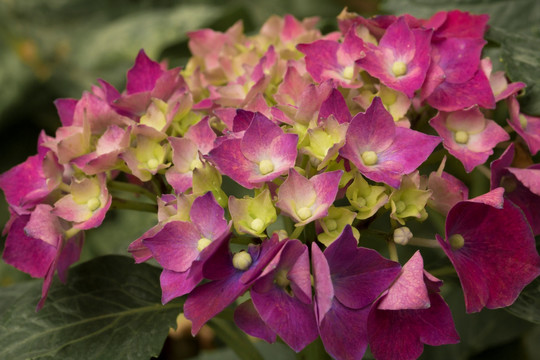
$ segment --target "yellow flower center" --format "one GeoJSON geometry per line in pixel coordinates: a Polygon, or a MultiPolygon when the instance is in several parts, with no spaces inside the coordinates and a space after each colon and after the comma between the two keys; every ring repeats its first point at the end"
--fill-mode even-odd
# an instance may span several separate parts
{"type": "Polygon", "coordinates": [[[284,269],[282,269],[278,271],[275,278],[275,283],[279,286],[283,288],[285,288],[290,285],[290,281],[287,277],[287,271],[284,269]]]}
{"type": "Polygon", "coordinates": [[[352,80],[354,76],[354,66],[351,65],[344,68],[343,73],[342,75],[344,79],[348,80],[352,80]]]}
{"type": "Polygon", "coordinates": [[[310,208],[307,207],[303,207],[296,211],[298,216],[302,221],[307,219],[311,217],[312,216],[312,212],[310,208]]]}
{"type": "Polygon", "coordinates": [[[465,240],[463,236],[459,234],[455,234],[451,236],[448,238],[450,245],[453,250],[458,250],[464,246],[464,244],[465,240]]]}
{"type": "Polygon", "coordinates": [[[331,232],[337,229],[338,225],[336,220],[334,219],[327,219],[326,218],[325,223],[327,230],[331,232]]]}
{"type": "Polygon", "coordinates": [[[396,78],[397,77],[402,76],[406,74],[407,72],[407,66],[404,62],[400,61],[397,61],[393,63],[392,68],[392,72],[396,78]]]}
{"type": "Polygon", "coordinates": [[[469,138],[469,137],[468,133],[462,130],[459,130],[455,132],[455,139],[456,143],[461,144],[465,144],[468,142],[469,138]]]}
{"type": "Polygon", "coordinates": [[[152,158],[147,161],[147,165],[148,169],[153,170],[157,169],[158,165],[159,165],[159,161],[157,159],[153,158],[152,158]]]}
{"type": "Polygon", "coordinates": [[[206,247],[210,245],[212,241],[209,239],[204,237],[200,239],[199,239],[197,243],[197,249],[199,252],[203,251],[206,247]]]}
{"type": "Polygon", "coordinates": [[[237,269],[242,271],[246,270],[251,266],[252,262],[252,258],[250,254],[245,251],[241,251],[233,255],[232,264],[233,262],[233,267],[237,269]]]}
{"type": "Polygon", "coordinates": [[[259,164],[259,170],[262,175],[265,175],[271,173],[274,169],[274,165],[272,161],[270,160],[264,159],[266,160],[262,160],[259,164]]]}
{"type": "Polygon", "coordinates": [[[262,219],[258,218],[252,220],[250,226],[255,232],[260,233],[263,229],[264,231],[264,223],[262,219]]]}
{"type": "Polygon", "coordinates": [[[377,164],[378,158],[377,154],[373,151],[364,151],[361,155],[362,161],[363,161],[365,165],[369,166],[377,164]]]}
{"type": "Polygon", "coordinates": [[[100,199],[96,197],[88,200],[86,204],[89,210],[93,212],[94,211],[98,209],[101,205],[100,199]]]}
{"type": "Polygon", "coordinates": [[[522,114],[519,115],[519,120],[521,128],[524,130],[527,128],[528,122],[527,118],[522,114]]]}

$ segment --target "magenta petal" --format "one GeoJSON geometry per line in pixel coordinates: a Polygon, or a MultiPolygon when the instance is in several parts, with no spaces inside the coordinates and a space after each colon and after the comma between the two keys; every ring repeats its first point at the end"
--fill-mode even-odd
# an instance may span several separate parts
{"type": "Polygon", "coordinates": [[[369,306],[362,309],[355,310],[348,308],[340,303],[337,299],[333,299],[331,308],[326,314],[320,323],[319,328],[320,335],[326,351],[333,357],[338,360],[361,359],[365,352],[368,344],[367,331],[367,320],[370,308],[369,306]]]}
{"type": "Polygon", "coordinates": [[[184,313],[187,319],[192,320],[192,335],[197,334],[202,326],[210,319],[219,313],[236,299],[240,295],[247,290],[249,286],[242,283],[239,280],[241,273],[237,273],[230,277],[209,282],[195,288],[188,297],[184,305],[184,313]]]}
{"type": "Polygon", "coordinates": [[[385,296],[378,304],[378,309],[383,310],[423,309],[430,307],[427,288],[423,280],[424,276],[423,261],[419,251],[416,251],[409,261],[403,267],[400,275],[390,288],[385,296]]]}
{"type": "Polygon", "coordinates": [[[234,314],[234,320],[238,327],[248,334],[265,340],[270,343],[275,343],[277,335],[261,318],[254,306],[252,300],[248,300],[236,307],[234,314]]]}
{"type": "Polygon", "coordinates": [[[274,138],[283,135],[283,130],[277,125],[260,113],[256,113],[250,125],[245,132],[241,144],[241,150],[245,157],[249,160],[257,163],[266,158],[268,158],[268,151],[274,138]]]}
{"type": "Polygon", "coordinates": [[[479,312],[483,307],[494,308],[505,307],[513,303],[523,288],[540,274],[540,258],[536,250],[534,238],[530,228],[522,212],[509,201],[505,201],[503,209],[498,209],[487,204],[469,201],[464,201],[459,203],[450,210],[446,223],[446,241],[437,236],[439,242],[456,269],[464,291],[467,312],[479,312]],[[464,238],[463,248],[452,249],[448,239],[457,233],[464,238]]]}
{"type": "Polygon", "coordinates": [[[368,318],[368,333],[370,349],[377,360],[413,360],[418,358],[423,351],[423,344],[435,346],[446,344],[453,344],[459,342],[459,337],[455,329],[450,310],[440,295],[432,292],[429,296],[430,307],[425,309],[411,310],[379,310],[375,304],[372,308],[368,318]]]}
{"type": "Polygon", "coordinates": [[[332,70],[337,72],[341,72],[341,67],[338,62],[337,56],[337,52],[340,46],[338,42],[327,40],[318,40],[308,44],[301,44],[297,45],[297,49],[301,52],[305,54],[306,69],[315,81],[320,83],[328,78],[323,76],[325,71],[332,70]]]}
{"type": "Polygon", "coordinates": [[[346,123],[350,122],[351,118],[351,114],[348,108],[345,100],[343,96],[339,90],[333,89],[330,95],[322,104],[319,113],[319,119],[325,119],[332,115],[334,116],[339,123],[346,123]]]}
{"type": "Polygon", "coordinates": [[[128,95],[146,91],[151,91],[154,87],[158,78],[162,75],[163,71],[159,63],[153,61],[145,54],[144,50],[140,50],[135,61],[134,65],[127,73],[127,79],[126,90],[128,95]]]}
{"type": "Polygon", "coordinates": [[[212,192],[207,192],[206,194],[194,200],[190,212],[190,217],[191,221],[198,229],[201,235],[200,237],[205,237],[212,240],[215,240],[225,236],[229,228],[228,224],[224,217],[224,210],[217,202],[214,198],[212,192]]]}
{"type": "Polygon", "coordinates": [[[482,70],[477,70],[475,76],[468,81],[461,83],[457,83],[443,82],[428,96],[426,100],[428,104],[439,110],[448,112],[460,110],[474,105],[478,105],[482,107],[491,109],[495,107],[495,99],[491,87],[487,78],[482,70]]]}
{"type": "Polygon", "coordinates": [[[68,98],[64,98],[62,99],[58,99],[54,101],[62,126],[71,126],[73,123],[73,119],[76,105],[79,100],[68,98]]]}
{"type": "Polygon", "coordinates": [[[386,260],[375,251],[367,248],[358,247],[350,226],[346,226],[341,235],[326,249],[324,253],[329,265],[335,296],[343,305],[353,309],[360,309],[372,303],[392,282],[400,272],[400,265],[392,261],[386,260]]]}
{"type": "Polygon", "coordinates": [[[296,297],[292,297],[282,289],[274,285],[268,292],[260,293],[252,290],[251,294],[254,305],[261,317],[271,329],[275,331],[294,351],[298,352],[318,337],[317,326],[312,304],[305,304],[296,297]]]}
{"type": "Polygon", "coordinates": [[[403,127],[396,127],[395,132],[395,139],[391,146],[379,153],[379,157],[382,164],[387,161],[394,161],[402,164],[403,174],[408,174],[414,171],[426,160],[441,141],[439,137],[429,135],[403,127]]]}
{"type": "Polygon", "coordinates": [[[334,296],[334,291],[329,266],[326,258],[316,243],[314,242],[311,247],[311,254],[315,292],[315,306],[317,321],[320,324],[326,313],[331,309],[334,296]]]}
{"type": "Polygon", "coordinates": [[[30,208],[47,196],[50,192],[47,185],[47,182],[42,170],[43,158],[37,154],[33,156],[28,157],[26,161],[14,167],[0,175],[0,188],[4,191],[5,197],[7,202],[16,209],[22,206],[26,208],[30,208]],[[35,200],[30,203],[26,202],[31,199],[35,200]]]}
{"type": "Polygon", "coordinates": [[[24,229],[29,219],[29,216],[20,216],[15,219],[11,225],[6,241],[4,251],[2,256],[5,262],[30,275],[37,278],[44,277],[47,273],[56,256],[57,251],[56,247],[39,239],[33,238],[26,235],[24,229]]]}
{"type": "Polygon", "coordinates": [[[198,257],[199,253],[197,249],[197,243],[201,236],[196,226],[187,222],[177,221],[173,221],[164,225],[162,229],[155,235],[143,240],[143,244],[152,252],[153,256],[164,269],[172,270],[178,272],[183,272],[187,270],[191,267],[193,261],[198,257]]]}
{"type": "MultiPolygon", "coordinates": [[[[363,152],[368,150],[378,152],[387,148],[393,141],[395,134],[395,125],[392,117],[384,107],[382,101],[379,97],[375,97],[372,103],[365,113],[360,113],[353,117],[348,128],[346,139],[346,144],[340,151],[342,155],[350,159],[353,149],[348,149],[352,147],[357,151],[363,152]]],[[[356,158],[360,154],[354,154],[356,158]]]]}
{"type": "Polygon", "coordinates": [[[208,157],[221,173],[228,176],[241,185],[249,189],[256,187],[256,184],[252,184],[248,180],[251,174],[256,173],[258,166],[254,163],[248,160],[243,154],[241,150],[241,139],[230,139],[222,142],[208,154],[208,157]]]}
{"type": "Polygon", "coordinates": [[[160,283],[162,291],[162,304],[165,304],[177,297],[187,294],[193,290],[202,279],[202,273],[199,271],[188,270],[184,272],[177,272],[165,269],[164,269],[160,276],[160,283]]]}
{"type": "Polygon", "coordinates": [[[84,240],[84,232],[80,232],[67,240],[64,245],[59,256],[56,264],[58,276],[63,283],[65,283],[67,279],[67,274],[69,266],[78,261],[80,257],[81,252],[84,240]]]}

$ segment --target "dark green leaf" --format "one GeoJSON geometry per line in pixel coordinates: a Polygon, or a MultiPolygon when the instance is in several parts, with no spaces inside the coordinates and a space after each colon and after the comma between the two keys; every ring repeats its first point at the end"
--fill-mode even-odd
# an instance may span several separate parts
{"type": "Polygon", "coordinates": [[[521,110],[528,114],[540,115],[540,90],[538,82],[540,78],[540,48],[540,38],[536,37],[532,37],[519,32],[510,32],[497,27],[492,27],[488,34],[489,38],[497,42],[501,45],[501,56],[508,75],[513,81],[523,81],[528,85],[526,89],[524,98],[520,98],[521,110]]]}
{"type": "Polygon", "coordinates": [[[220,339],[237,354],[240,359],[249,360],[263,360],[263,358],[260,354],[257,349],[244,332],[240,330],[232,320],[227,320],[219,317],[215,317],[209,321],[209,325],[215,332],[217,337],[220,339]]]}
{"type": "Polygon", "coordinates": [[[159,285],[159,269],[146,264],[136,265],[130,257],[114,256],[99,257],[75,267],[71,270],[66,286],[56,280],[51,287],[47,301],[42,310],[36,313],[35,308],[41,292],[41,281],[18,285],[8,290],[9,294],[1,298],[8,305],[0,315],[0,359],[40,359],[44,358],[65,359],[147,359],[158,355],[170,327],[174,325],[181,306],[179,303],[170,303],[164,306],[160,303],[161,291],[159,285]]]}
{"type": "Polygon", "coordinates": [[[502,27],[508,30],[517,31],[526,31],[531,33],[540,34],[540,26],[538,22],[540,15],[540,2],[533,0],[384,0],[381,7],[385,11],[396,14],[408,13],[418,17],[427,18],[438,11],[458,9],[464,11],[468,11],[475,14],[482,14],[486,13],[490,15],[490,24],[502,27]]]}
{"type": "Polygon", "coordinates": [[[524,289],[514,304],[507,308],[508,311],[514,315],[531,322],[535,323],[540,324],[540,278],[537,278],[530,284],[524,289]]]}

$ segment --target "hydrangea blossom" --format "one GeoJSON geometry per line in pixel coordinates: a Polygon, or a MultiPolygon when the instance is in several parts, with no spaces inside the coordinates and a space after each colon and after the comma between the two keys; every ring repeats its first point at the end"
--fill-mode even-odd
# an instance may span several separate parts
{"type": "Polygon", "coordinates": [[[38,309],[43,306],[55,273],[65,282],[69,266],[79,259],[86,231],[100,226],[111,209],[143,210],[157,215],[157,223],[128,245],[136,264],[153,259],[163,270],[160,277],[163,304],[184,296],[182,308],[194,336],[208,322],[230,306],[237,326],[246,333],[272,343],[279,337],[296,353],[320,337],[325,350],[336,359],[360,359],[369,346],[376,359],[416,359],[426,344],[434,346],[459,342],[448,305],[443,298],[443,282],[424,270],[424,260],[434,272],[449,264],[440,260],[446,254],[462,285],[467,313],[511,305],[526,285],[540,275],[540,260],[533,237],[540,233],[538,148],[538,117],[521,114],[518,93],[526,84],[510,81],[503,72],[493,72],[489,58],[481,59],[488,17],[455,10],[439,12],[424,20],[409,15],[366,18],[344,10],[338,17],[338,31],[323,35],[316,27],[317,18],[271,17],[257,34],[245,35],[240,21],[224,32],[202,29],[188,33],[191,56],[183,70],[151,59],[141,49],[121,91],[101,79],[78,99],[59,99],[55,103],[62,126],[51,136],[40,134],[37,154],[0,175],[0,184],[9,206],[10,218],[3,231],[8,234],[2,258],[9,264],[44,281],[38,309]],[[445,234],[418,235],[432,230],[420,224],[434,214],[433,209],[446,219],[445,234]],[[469,200],[469,187],[477,174],[491,176],[490,188],[478,182],[470,191],[481,195],[469,200]],[[503,105],[492,111],[500,100],[508,103],[508,114],[503,105]],[[460,161],[467,172],[453,171],[460,161]],[[416,247],[436,248],[422,254],[416,247]],[[501,127],[506,117],[509,127],[501,127]]]}

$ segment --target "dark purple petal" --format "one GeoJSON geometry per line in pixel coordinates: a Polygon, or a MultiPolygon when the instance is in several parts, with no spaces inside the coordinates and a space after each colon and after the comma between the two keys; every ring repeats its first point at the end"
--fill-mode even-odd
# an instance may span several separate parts
{"type": "Polygon", "coordinates": [[[162,291],[162,304],[165,304],[177,297],[190,293],[203,278],[201,271],[193,271],[191,268],[184,272],[177,272],[170,270],[164,269],[160,276],[160,284],[162,291]]]}
{"type": "Polygon", "coordinates": [[[435,346],[446,344],[453,344],[459,342],[459,337],[455,329],[450,310],[448,306],[439,294],[432,292],[429,296],[430,307],[425,309],[411,310],[379,310],[376,303],[371,309],[368,319],[368,334],[370,349],[377,360],[413,360],[418,358],[423,351],[423,344],[435,346]]]}
{"type": "Polygon", "coordinates": [[[344,305],[353,309],[360,309],[372,303],[392,282],[400,274],[400,265],[392,261],[386,260],[375,251],[367,248],[357,247],[357,243],[352,231],[352,227],[347,225],[340,236],[325,250],[324,254],[327,259],[334,289],[335,297],[344,305]]]}
{"type": "Polygon", "coordinates": [[[334,291],[329,266],[326,258],[316,243],[313,241],[311,248],[311,254],[315,292],[315,311],[318,323],[320,324],[326,313],[331,309],[334,296],[334,291]]]}
{"type": "Polygon", "coordinates": [[[367,320],[370,308],[369,306],[362,309],[351,309],[342,305],[337,299],[333,299],[331,308],[320,322],[319,329],[320,335],[326,351],[333,357],[338,360],[345,360],[362,359],[368,345],[367,332],[367,320]]]}
{"type": "Polygon", "coordinates": [[[270,343],[275,343],[277,335],[261,318],[254,306],[252,300],[248,300],[236,307],[234,314],[234,321],[238,327],[248,334],[265,340],[270,343]]]}
{"type": "Polygon", "coordinates": [[[464,291],[467,312],[479,312],[483,307],[494,308],[505,307],[513,303],[523,288],[540,274],[540,258],[536,250],[534,238],[530,227],[521,211],[509,201],[504,201],[504,209],[498,209],[488,204],[470,201],[459,202],[449,212],[446,223],[446,241],[437,236],[439,242],[456,269],[464,291]],[[462,247],[452,248],[450,242],[452,235],[460,235],[465,239],[462,247]]]}
{"type": "Polygon", "coordinates": [[[189,295],[184,305],[184,313],[187,319],[192,320],[192,334],[194,335],[198,333],[200,329],[205,323],[224,309],[249,288],[249,284],[248,286],[239,281],[243,272],[237,272],[231,276],[220,280],[211,281],[195,288],[189,295]]]}

